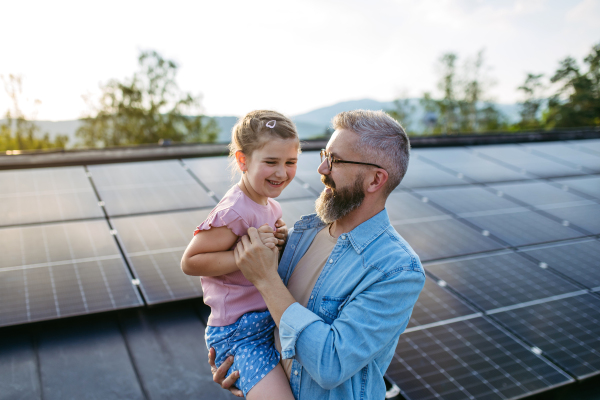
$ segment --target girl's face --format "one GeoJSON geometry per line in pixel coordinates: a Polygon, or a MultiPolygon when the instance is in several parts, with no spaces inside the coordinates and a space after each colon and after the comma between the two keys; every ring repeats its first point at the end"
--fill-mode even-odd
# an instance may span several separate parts
{"type": "MultiPolygon", "coordinates": [[[[251,188],[247,189],[257,195],[257,198],[252,200],[266,200],[265,197],[274,198],[279,196],[284,188],[292,181],[296,173],[298,154],[298,141],[294,139],[285,139],[273,137],[269,139],[263,147],[253,152],[250,157],[242,157],[238,158],[238,163],[241,169],[246,171],[245,177],[251,188]]],[[[262,204],[264,201],[256,201],[262,204]]]]}

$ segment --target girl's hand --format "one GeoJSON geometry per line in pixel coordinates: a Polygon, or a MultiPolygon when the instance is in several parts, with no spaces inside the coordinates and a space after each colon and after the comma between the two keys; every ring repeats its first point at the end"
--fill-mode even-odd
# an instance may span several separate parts
{"type": "Polygon", "coordinates": [[[258,232],[261,240],[263,244],[269,248],[273,249],[274,248],[278,245],[278,239],[275,238],[274,233],[272,229],[268,224],[265,224],[258,228],[258,232]]]}
{"type": "Polygon", "coordinates": [[[278,240],[277,245],[277,247],[279,247],[281,253],[285,244],[286,240],[287,242],[288,231],[286,223],[281,219],[278,219],[275,224],[276,228],[276,233],[275,231],[274,237],[278,240]]]}

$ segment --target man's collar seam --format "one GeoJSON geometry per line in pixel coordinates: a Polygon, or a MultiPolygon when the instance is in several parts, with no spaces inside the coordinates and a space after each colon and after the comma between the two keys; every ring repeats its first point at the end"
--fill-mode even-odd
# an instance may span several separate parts
{"type": "Polygon", "coordinates": [[[358,241],[351,232],[348,235],[353,246],[355,250],[358,254],[361,254],[367,246],[379,237],[388,229],[389,225],[383,226],[373,235],[369,238],[363,241],[359,245],[358,241]]]}

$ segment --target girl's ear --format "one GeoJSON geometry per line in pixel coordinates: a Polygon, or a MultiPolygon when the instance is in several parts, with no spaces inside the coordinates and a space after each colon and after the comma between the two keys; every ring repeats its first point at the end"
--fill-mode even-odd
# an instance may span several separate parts
{"type": "Polygon", "coordinates": [[[247,170],[247,158],[245,154],[242,151],[238,150],[235,154],[236,160],[238,167],[244,174],[247,170]]]}

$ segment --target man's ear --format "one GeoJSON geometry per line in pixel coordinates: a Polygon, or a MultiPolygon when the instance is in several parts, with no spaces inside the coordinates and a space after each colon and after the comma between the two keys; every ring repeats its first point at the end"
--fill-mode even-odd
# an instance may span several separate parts
{"type": "Polygon", "coordinates": [[[247,171],[247,158],[245,154],[242,151],[238,150],[235,154],[237,164],[239,169],[243,172],[247,171]]]}
{"type": "Polygon", "coordinates": [[[368,183],[367,192],[370,193],[374,193],[382,189],[385,185],[388,179],[388,172],[382,169],[377,169],[374,175],[369,175],[371,179],[368,183]]]}

